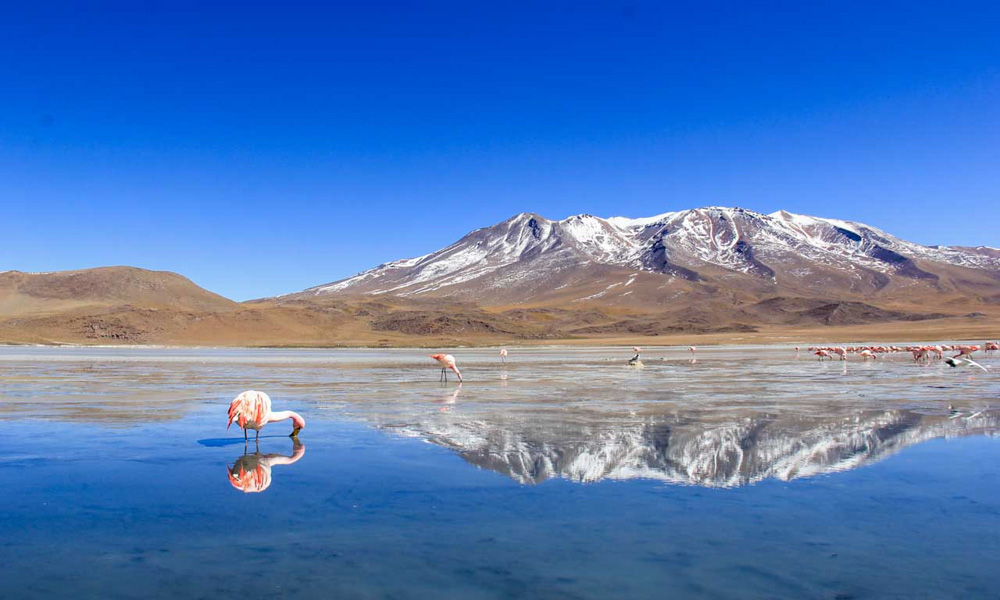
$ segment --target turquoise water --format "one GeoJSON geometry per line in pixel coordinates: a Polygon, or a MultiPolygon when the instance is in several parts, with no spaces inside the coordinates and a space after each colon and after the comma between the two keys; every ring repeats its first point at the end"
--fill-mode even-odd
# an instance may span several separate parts
{"type": "Polygon", "coordinates": [[[487,351],[457,353],[467,381],[441,385],[436,368],[415,351],[285,351],[58,349],[0,348],[0,524],[1,598],[192,598],[513,598],[887,598],[996,598],[995,568],[1000,562],[1000,418],[997,376],[898,361],[845,367],[798,358],[785,349],[699,351],[696,363],[679,350],[650,350],[641,371],[623,368],[614,349],[513,351],[505,368],[487,351]],[[265,429],[258,447],[225,428],[227,400],[247,387],[267,390],[278,409],[296,409],[309,421],[296,446],[282,422],[265,429]],[[253,494],[234,487],[229,475],[240,466],[264,471],[253,494]]]}

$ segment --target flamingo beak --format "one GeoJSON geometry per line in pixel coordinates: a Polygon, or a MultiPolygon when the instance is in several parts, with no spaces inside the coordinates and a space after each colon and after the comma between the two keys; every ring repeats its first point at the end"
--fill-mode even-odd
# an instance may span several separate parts
{"type": "Polygon", "coordinates": [[[299,427],[294,427],[292,432],[289,436],[289,437],[298,439],[297,438],[298,434],[301,430],[303,428],[299,427]]]}

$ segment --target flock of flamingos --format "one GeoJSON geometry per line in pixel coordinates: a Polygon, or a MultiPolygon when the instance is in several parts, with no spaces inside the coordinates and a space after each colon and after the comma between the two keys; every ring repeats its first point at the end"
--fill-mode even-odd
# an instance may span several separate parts
{"type": "MultiPolygon", "coordinates": [[[[280,464],[292,464],[301,458],[306,448],[298,440],[298,434],[306,425],[305,418],[293,411],[273,411],[270,397],[264,392],[249,390],[238,395],[230,404],[228,414],[229,422],[227,429],[235,422],[244,432],[244,441],[248,444],[248,430],[256,431],[255,441],[259,440],[260,430],[269,423],[292,420],[293,428],[290,436],[294,442],[294,452],[290,457],[278,454],[245,453],[229,470],[229,479],[232,486],[246,493],[264,491],[271,485],[271,467],[280,464]]],[[[863,361],[877,360],[893,353],[912,353],[914,361],[928,363],[933,360],[942,360],[951,367],[975,367],[987,372],[987,368],[972,360],[973,353],[981,350],[988,354],[1000,350],[1000,342],[986,342],[981,345],[944,345],[900,346],[890,345],[810,347],[806,349],[820,360],[838,358],[842,361],[848,360],[848,355],[854,354],[861,357],[863,361]],[[945,357],[945,352],[957,352],[953,356],[945,357]]],[[[441,366],[441,379],[446,382],[448,371],[453,372],[461,383],[463,377],[452,354],[435,354],[429,356],[441,366]]],[[[641,348],[633,347],[634,356],[626,362],[626,366],[642,368],[641,348]]],[[[499,352],[500,360],[505,363],[509,352],[502,348],[499,352]]],[[[688,350],[693,357],[698,349],[692,345],[688,350]]],[[[799,356],[801,349],[795,346],[796,355],[799,356]]]]}
{"type": "MultiPolygon", "coordinates": [[[[870,360],[876,360],[890,353],[911,353],[915,362],[928,362],[933,359],[943,360],[951,367],[973,366],[986,371],[987,369],[972,359],[972,354],[977,351],[984,350],[987,354],[1000,350],[1000,342],[986,342],[982,345],[939,345],[907,346],[903,347],[878,345],[873,346],[811,347],[807,350],[817,356],[819,360],[827,359],[832,360],[834,355],[838,356],[840,360],[847,360],[848,354],[857,354],[865,361],[870,360]],[[945,358],[943,353],[952,351],[958,352],[953,356],[945,358]]],[[[800,352],[797,346],[795,352],[800,352]]]]}

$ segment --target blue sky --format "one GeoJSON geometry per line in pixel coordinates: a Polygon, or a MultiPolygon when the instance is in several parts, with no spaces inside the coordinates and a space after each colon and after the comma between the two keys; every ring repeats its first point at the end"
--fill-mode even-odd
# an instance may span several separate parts
{"type": "Polygon", "coordinates": [[[740,206],[765,212],[783,210],[863,221],[919,243],[1000,245],[1000,8],[997,3],[845,2],[549,2],[239,2],[7,2],[0,6],[0,269],[43,271],[121,264],[176,271],[210,289],[239,300],[293,291],[344,277],[384,261],[430,252],[470,231],[527,210],[555,219],[574,214],[641,216],[706,205],[740,206]]]}

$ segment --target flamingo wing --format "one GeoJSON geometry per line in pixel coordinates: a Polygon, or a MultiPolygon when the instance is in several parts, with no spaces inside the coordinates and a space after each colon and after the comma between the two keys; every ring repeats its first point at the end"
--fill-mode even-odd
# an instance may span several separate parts
{"type": "Polygon", "coordinates": [[[974,361],[970,359],[966,359],[966,362],[970,365],[978,368],[984,371],[985,372],[989,372],[987,368],[977,362],[974,361]]]}
{"type": "Polygon", "coordinates": [[[452,355],[448,354],[434,354],[429,357],[439,362],[443,366],[441,367],[450,368],[454,367],[455,363],[455,359],[452,355]]]}
{"type": "Polygon", "coordinates": [[[271,411],[271,400],[267,394],[259,391],[248,390],[240,394],[231,402],[228,413],[229,421],[227,429],[231,426],[234,421],[244,430],[249,426],[257,428],[266,423],[271,411]]]}

